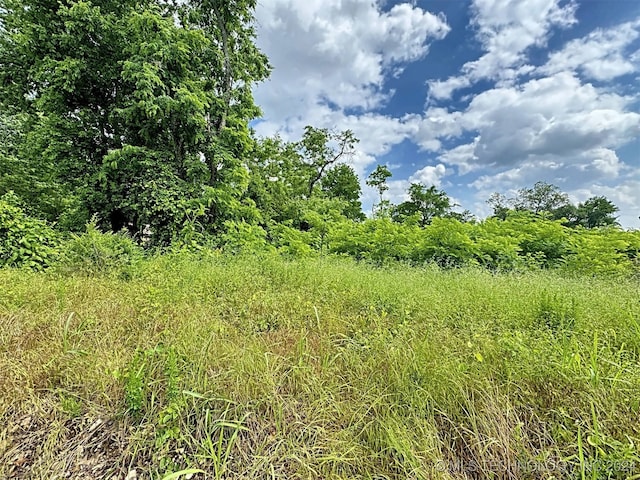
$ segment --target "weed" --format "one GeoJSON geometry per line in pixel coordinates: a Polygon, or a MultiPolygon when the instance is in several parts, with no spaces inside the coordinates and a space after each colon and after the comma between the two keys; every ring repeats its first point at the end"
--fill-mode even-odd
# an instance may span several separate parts
{"type": "Polygon", "coordinates": [[[394,266],[379,268],[332,257],[292,261],[268,254],[259,257],[179,252],[138,261],[131,277],[99,273],[88,282],[85,271],[36,273],[0,269],[0,309],[0,478],[123,478],[134,468],[140,478],[308,478],[465,479],[632,478],[640,467],[637,393],[640,389],[637,282],[620,278],[564,277],[552,272],[493,274],[472,267],[448,270],[394,266]]]}
{"type": "Polygon", "coordinates": [[[577,316],[577,307],[574,297],[567,301],[557,294],[551,294],[544,291],[540,299],[536,318],[539,323],[547,327],[556,333],[567,333],[572,331],[575,325],[577,316]]]}

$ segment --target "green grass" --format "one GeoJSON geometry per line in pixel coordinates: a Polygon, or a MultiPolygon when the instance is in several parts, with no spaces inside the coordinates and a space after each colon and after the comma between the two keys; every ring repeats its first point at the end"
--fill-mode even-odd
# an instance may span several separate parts
{"type": "Polygon", "coordinates": [[[122,478],[134,468],[138,478],[161,478],[189,468],[194,478],[234,479],[297,478],[303,479],[630,478],[640,470],[640,288],[637,280],[562,277],[551,272],[499,275],[476,269],[444,271],[433,268],[390,267],[382,269],[334,258],[289,261],[276,257],[245,257],[169,255],[140,262],[125,280],[116,274],[90,277],[0,269],[0,478],[122,478]]]}

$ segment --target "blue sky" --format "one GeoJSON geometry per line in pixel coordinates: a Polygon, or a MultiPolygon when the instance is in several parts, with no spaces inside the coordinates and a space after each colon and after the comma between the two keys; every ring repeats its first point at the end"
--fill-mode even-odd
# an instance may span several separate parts
{"type": "Polygon", "coordinates": [[[348,160],[362,179],[364,208],[368,210],[376,195],[363,181],[378,163],[388,165],[393,173],[387,198],[395,203],[403,201],[411,181],[444,189],[460,206],[482,218],[491,212],[485,202],[493,191],[509,195],[540,180],[558,185],[575,203],[596,195],[604,195],[620,207],[620,221],[624,227],[640,229],[640,0],[422,0],[407,2],[360,0],[259,0],[257,11],[258,44],[269,57],[274,70],[271,79],[255,88],[256,100],[263,110],[263,119],[254,126],[260,136],[278,133],[286,139],[298,140],[305,125],[353,130],[360,141],[357,155],[348,160]]]}

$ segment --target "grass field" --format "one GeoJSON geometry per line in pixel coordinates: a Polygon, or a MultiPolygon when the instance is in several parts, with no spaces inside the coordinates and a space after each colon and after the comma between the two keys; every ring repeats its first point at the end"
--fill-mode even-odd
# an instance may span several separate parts
{"type": "Polygon", "coordinates": [[[180,478],[245,479],[489,479],[640,478],[640,285],[637,279],[565,278],[551,272],[497,275],[478,269],[442,271],[435,268],[375,267],[333,258],[289,261],[274,256],[250,257],[167,255],[143,261],[126,274],[94,277],[0,269],[0,478],[134,478],[176,478],[169,474],[189,469],[180,478]]]}

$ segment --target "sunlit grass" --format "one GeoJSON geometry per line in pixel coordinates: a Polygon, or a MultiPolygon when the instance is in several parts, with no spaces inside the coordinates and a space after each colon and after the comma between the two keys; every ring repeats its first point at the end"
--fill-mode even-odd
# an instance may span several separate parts
{"type": "Polygon", "coordinates": [[[640,468],[640,308],[638,280],[567,278],[549,272],[503,275],[472,269],[446,271],[395,266],[382,269],[335,258],[289,261],[276,257],[245,257],[169,255],[141,262],[127,281],[114,276],[88,277],[0,269],[0,477],[50,478],[67,473],[73,478],[122,478],[135,467],[138,478],[157,478],[189,467],[205,470],[207,478],[552,478],[626,478],[640,468]]]}

